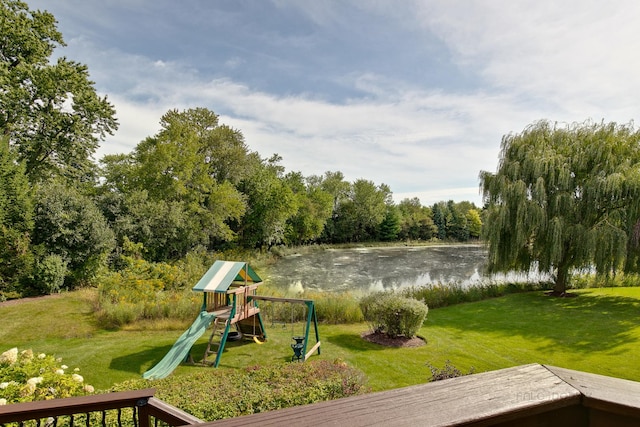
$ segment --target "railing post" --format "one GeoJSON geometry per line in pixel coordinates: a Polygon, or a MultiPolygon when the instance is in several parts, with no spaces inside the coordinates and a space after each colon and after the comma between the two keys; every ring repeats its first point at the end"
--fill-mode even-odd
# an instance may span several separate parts
{"type": "Polygon", "coordinates": [[[151,427],[150,414],[148,403],[149,398],[140,398],[136,403],[137,410],[138,414],[138,422],[139,427],[151,427]]]}

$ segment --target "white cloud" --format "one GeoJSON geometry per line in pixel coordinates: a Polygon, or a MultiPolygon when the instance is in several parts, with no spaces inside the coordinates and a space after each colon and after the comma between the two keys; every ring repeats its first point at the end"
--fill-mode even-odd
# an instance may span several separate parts
{"type": "Polygon", "coordinates": [[[423,206],[431,206],[437,202],[453,200],[456,202],[463,201],[470,201],[480,208],[482,207],[479,187],[465,187],[463,188],[446,188],[442,189],[416,192],[396,193],[394,195],[394,201],[398,203],[405,199],[409,199],[418,198],[423,206]]]}
{"type": "MultiPolygon", "coordinates": [[[[526,114],[510,97],[483,94],[453,95],[439,91],[425,92],[417,90],[387,94],[388,98],[374,96],[338,104],[303,95],[281,96],[257,91],[228,79],[202,80],[196,74],[185,72],[182,68],[166,64],[158,71],[146,66],[146,77],[142,81],[132,78],[133,86],[127,90],[129,95],[112,97],[121,125],[119,133],[101,147],[101,153],[128,152],[145,137],[157,134],[159,118],[170,108],[207,107],[221,115],[221,121],[242,131],[250,148],[265,157],[278,152],[283,158],[283,165],[289,170],[300,170],[306,175],[321,174],[328,170],[340,170],[351,181],[361,178],[391,185],[392,191],[413,191],[417,188],[447,187],[444,199],[455,198],[461,194],[455,188],[462,183],[476,184],[479,169],[494,169],[501,134],[510,130],[505,123],[527,122],[526,114]],[[146,100],[132,101],[131,94],[146,94],[146,100]]],[[[370,83],[371,94],[386,94],[384,90],[377,91],[374,83],[370,83]]],[[[143,59],[137,58],[126,62],[142,65],[143,59]]],[[[478,204],[477,191],[470,196],[478,204]]],[[[129,75],[135,76],[138,71],[132,70],[129,75]]]]}
{"type": "Polygon", "coordinates": [[[640,15],[640,6],[636,1],[616,1],[607,2],[593,1],[464,2],[430,3],[421,10],[424,26],[434,32],[448,45],[456,61],[468,68],[476,68],[492,87],[534,100],[550,109],[549,113],[554,113],[562,117],[548,117],[554,119],[583,120],[588,118],[623,121],[631,119],[635,113],[635,95],[640,89],[640,81],[635,73],[640,61],[633,53],[640,48],[640,29],[637,25],[640,15]]]}
{"type": "MultiPolygon", "coordinates": [[[[263,53],[257,45],[242,45],[214,65],[157,57],[162,48],[149,49],[156,54],[130,50],[128,46],[99,46],[94,33],[69,37],[68,57],[87,63],[94,81],[116,106],[121,127],[100,149],[100,153],[129,152],[139,141],[158,132],[160,116],[172,108],[206,107],[221,115],[221,121],[242,131],[250,148],[265,157],[279,153],[287,170],[299,170],[305,175],[320,174],[328,170],[342,171],[349,180],[363,178],[390,185],[397,200],[415,195],[425,203],[451,199],[478,201],[478,171],[495,170],[502,135],[520,131],[535,120],[580,121],[588,119],[626,122],[636,117],[640,78],[636,73],[640,61],[634,53],[640,49],[640,3],[633,1],[467,1],[386,3],[321,1],[304,3],[276,0],[278,19],[294,9],[311,26],[289,32],[278,33],[273,27],[256,29],[256,33],[228,42],[257,41],[257,34],[272,36],[264,44],[309,48],[309,56],[319,53],[335,60],[334,53],[313,51],[323,39],[336,40],[337,36],[370,33],[383,40],[386,33],[416,37],[405,42],[419,55],[431,52],[434,37],[449,50],[419,70],[426,75],[437,74],[438,61],[446,62],[442,70],[459,72],[469,82],[448,81],[448,87],[433,86],[430,79],[406,79],[389,71],[368,69],[365,63],[349,63],[337,74],[327,67],[325,80],[345,89],[349,95],[341,96],[320,90],[315,79],[304,80],[309,64],[273,50],[263,53]],[[299,91],[263,83],[274,69],[281,74],[293,69],[299,91]],[[248,54],[257,52],[267,65],[253,69],[248,54]]],[[[203,44],[194,49],[208,50],[207,35],[202,35],[203,44]]],[[[104,23],[104,27],[117,31],[118,22],[104,23]]],[[[168,15],[162,25],[169,26],[172,18],[168,15]]],[[[382,63],[389,59],[383,56],[374,59],[382,63]]],[[[194,27],[193,31],[208,31],[202,27],[194,27]]],[[[341,45],[330,45],[338,53],[341,45]]]]}

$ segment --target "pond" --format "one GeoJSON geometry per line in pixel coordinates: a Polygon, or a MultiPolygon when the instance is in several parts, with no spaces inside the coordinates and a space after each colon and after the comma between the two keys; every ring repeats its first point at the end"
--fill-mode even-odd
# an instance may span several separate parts
{"type": "Polygon", "coordinates": [[[283,258],[267,269],[265,283],[289,293],[298,293],[306,290],[319,291],[367,293],[382,290],[395,290],[410,286],[439,283],[444,284],[455,283],[464,286],[469,286],[480,282],[484,279],[520,281],[527,280],[527,275],[519,275],[513,274],[487,277],[483,272],[487,258],[487,251],[483,245],[466,245],[410,246],[372,248],[328,249],[302,255],[292,255],[283,258]]]}

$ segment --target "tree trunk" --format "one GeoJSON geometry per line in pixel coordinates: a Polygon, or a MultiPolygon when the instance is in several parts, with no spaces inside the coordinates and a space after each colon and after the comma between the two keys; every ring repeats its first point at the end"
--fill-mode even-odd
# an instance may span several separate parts
{"type": "Polygon", "coordinates": [[[553,295],[560,296],[564,295],[566,291],[566,287],[568,279],[568,265],[561,264],[558,268],[553,293],[553,295]]]}

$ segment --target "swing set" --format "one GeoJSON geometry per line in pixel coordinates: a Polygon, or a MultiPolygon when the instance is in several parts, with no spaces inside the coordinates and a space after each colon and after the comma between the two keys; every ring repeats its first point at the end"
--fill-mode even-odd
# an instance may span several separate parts
{"type": "MultiPolygon", "coordinates": [[[[267,337],[258,301],[268,301],[274,303],[303,304],[306,308],[306,322],[303,334],[291,337],[296,342],[290,345],[294,353],[291,360],[305,361],[316,351],[320,355],[320,342],[314,301],[309,299],[283,298],[257,295],[256,290],[263,281],[245,262],[216,261],[209,270],[194,287],[193,291],[202,291],[204,295],[201,311],[211,315],[213,326],[203,358],[201,363],[218,366],[227,341],[233,341],[241,339],[250,339],[259,344],[263,344],[267,337]],[[312,323],[314,328],[315,344],[307,351],[312,323]],[[231,331],[233,326],[237,331],[231,331]],[[215,360],[209,359],[215,355],[215,360]]],[[[189,350],[189,360],[194,361],[189,350]]]]}
{"type": "Polygon", "coordinates": [[[291,344],[292,350],[295,352],[290,360],[305,361],[317,350],[320,355],[320,342],[317,324],[317,316],[314,301],[309,299],[286,298],[255,295],[250,300],[257,301],[255,300],[292,304],[291,313],[292,339],[296,342],[291,344]],[[294,330],[294,311],[293,304],[302,304],[306,306],[306,323],[302,335],[295,335],[294,330]],[[310,330],[312,324],[313,324],[315,336],[315,345],[307,352],[310,330]]]}
{"type": "Polygon", "coordinates": [[[304,304],[307,308],[307,316],[305,329],[303,335],[291,337],[296,341],[291,347],[295,353],[291,360],[305,361],[316,351],[320,355],[320,344],[314,300],[260,296],[255,293],[262,280],[245,262],[216,261],[194,287],[194,291],[203,292],[204,296],[201,311],[193,323],[178,339],[166,355],[153,367],[142,374],[145,379],[158,379],[165,378],[182,362],[195,363],[191,353],[194,345],[213,323],[207,346],[201,363],[218,367],[227,341],[250,339],[259,344],[264,343],[267,337],[257,300],[295,304],[304,304]],[[307,352],[310,330],[312,322],[315,334],[315,345],[307,352]],[[208,358],[215,355],[213,361],[208,358]],[[233,326],[237,331],[231,331],[233,326]]]}

